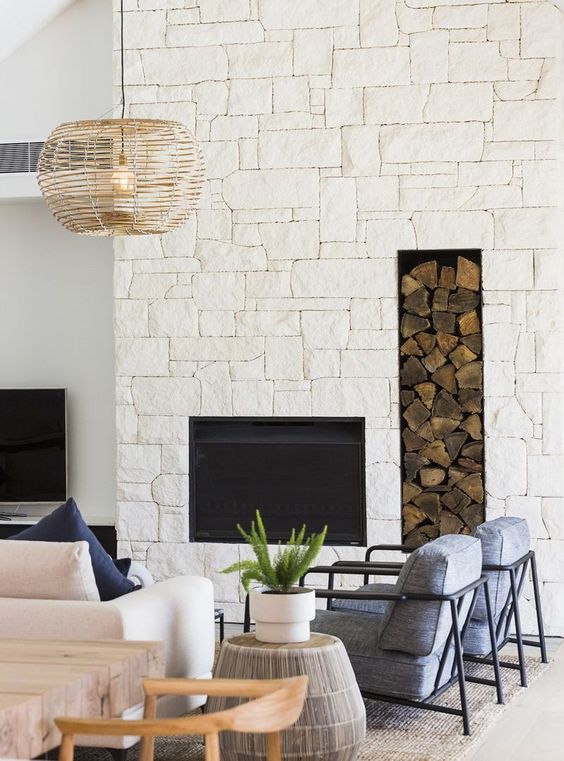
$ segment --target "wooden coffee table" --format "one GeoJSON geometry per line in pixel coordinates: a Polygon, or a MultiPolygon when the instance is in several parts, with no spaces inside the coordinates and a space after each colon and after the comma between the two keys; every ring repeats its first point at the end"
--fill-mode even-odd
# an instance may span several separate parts
{"type": "MultiPolygon", "coordinates": [[[[341,641],[329,635],[312,633],[309,642],[293,644],[275,644],[258,642],[253,634],[247,634],[229,639],[223,643],[214,676],[220,678],[236,678],[271,679],[307,674],[309,678],[308,692],[302,713],[296,724],[282,733],[282,757],[285,761],[313,759],[327,761],[351,761],[356,758],[360,744],[365,736],[365,708],[349,658],[341,641]]],[[[265,736],[230,733],[223,733],[220,737],[222,756],[226,761],[247,761],[265,759],[265,736]]],[[[229,698],[209,698],[206,711],[216,711],[238,704],[240,700],[229,698]]]]}
{"type": "Polygon", "coordinates": [[[164,648],[161,642],[103,641],[0,640],[0,757],[21,758],[32,758],[59,746],[60,736],[52,720],[57,716],[92,717],[119,717],[127,709],[143,703],[142,679],[149,677],[160,677],[164,675],[164,648]]]}

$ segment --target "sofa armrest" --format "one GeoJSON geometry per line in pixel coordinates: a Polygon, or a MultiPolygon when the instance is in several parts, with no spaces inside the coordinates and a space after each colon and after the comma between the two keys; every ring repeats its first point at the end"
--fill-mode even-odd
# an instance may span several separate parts
{"type": "Polygon", "coordinates": [[[196,677],[209,674],[213,666],[215,641],[213,586],[209,579],[193,576],[182,576],[163,581],[103,604],[111,607],[119,613],[124,638],[130,640],[158,640],[164,642],[167,668],[166,676],[187,677],[196,677]]]}
{"type": "Polygon", "coordinates": [[[141,586],[143,588],[154,585],[155,581],[154,578],[145,565],[137,561],[132,561],[128,574],[128,578],[136,584],[141,586]]]}

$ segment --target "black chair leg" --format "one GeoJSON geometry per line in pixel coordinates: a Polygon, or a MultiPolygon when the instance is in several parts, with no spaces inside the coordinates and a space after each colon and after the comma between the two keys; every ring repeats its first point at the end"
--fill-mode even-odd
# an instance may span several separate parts
{"type": "MultiPolygon", "coordinates": [[[[335,574],[331,572],[328,576],[328,589],[334,589],[334,582],[335,574]]],[[[329,611],[333,610],[333,602],[332,598],[328,598],[327,601],[327,605],[326,609],[329,611]]]]}
{"type": "Polygon", "coordinates": [[[462,645],[456,604],[454,600],[451,600],[450,603],[454,637],[456,663],[457,667],[459,688],[463,722],[464,731],[464,735],[469,736],[471,734],[469,710],[466,692],[464,666],[462,645]]]}
{"type": "Polygon", "coordinates": [[[243,629],[244,633],[249,633],[251,624],[250,615],[250,597],[248,593],[245,600],[244,619],[243,629]]]}
{"type": "Polygon", "coordinates": [[[112,748],[114,749],[108,749],[114,761],[127,761],[128,749],[118,749],[112,748]]]}
{"type": "Polygon", "coordinates": [[[543,663],[548,663],[546,644],[542,612],[540,589],[539,587],[535,553],[533,552],[531,556],[531,567],[534,597],[538,631],[541,654],[541,659],[543,663]]]}
{"type": "Polygon", "coordinates": [[[515,571],[512,567],[509,571],[510,577],[510,584],[513,606],[513,610],[515,623],[516,641],[518,653],[520,677],[521,679],[521,686],[527,687],[527,682],[525,658],[522,631],[521,625],[519,603],[515,571]]]}
{"type": "Polygon", "coordinates": [[[497,645],[491,601],[489,593],[488,582],[484,582],[484,591],[490,639],[492,657],[495,679],[498,704],[504,704],[504,697],[497,645]]]}

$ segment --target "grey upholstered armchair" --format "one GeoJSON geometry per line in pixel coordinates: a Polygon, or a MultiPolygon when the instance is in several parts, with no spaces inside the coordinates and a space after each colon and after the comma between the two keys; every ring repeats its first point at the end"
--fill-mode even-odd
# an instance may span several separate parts
{"type": "MultiPolygon", "coordinates": [[[[401,569],[394,585],[356,591],[342,590],[317,590],[318,596],[337,602],[351,600],[358,608],[319,611],[311,630],[338,636],[344,643],[364,697],[410,705],[462,716],[465,734],[470,734],[470,716],[466,698],[462,640],[479,591],[487,586],[487,578],[481,575],[482,557],[480,541],[470,536],[453,535],[442,537],[412,552],[401,569]],[[433,702],[445,689],[455,682],[459,685],[461,708],[445,707],[433,702]]],[[[320,566],[310,569],[311,573],[365,574],[364,564],[352,565],[339,564],[339,566],[320,566]]],[[[489,620],[494,662],[497,656],[491,609],[489,620]]],[[[499,669],[495,667],[498,684],[498,700],[503,702],[499,669]]],[[[486,609],[490,609],[486,588],[486,609]]]]}
{"type": "MultiPolygon", "coordinates": [[[[517,644],[519,664],[501,660],[501,666],[520,670],[521,685],[527,686],[524,645],[540,647],[542,662],[548,662],[535,557],[534,552],[530,551],[531,540],[527,520],[515,517],[501,517],[482,524],[476,529],[475,535],[482,543],[483,571],[488,578],[496,633],[497,650],[501,649],[508,641],[517,644]],[[539,642],[523,639],[519,600],[527,575],[529,564],[531,569],[539,642]],[[512,623],[515,629],[515,636],[511,636],[512,623]]],[[[468,660],[491,663],[491,646],[488,634],[487,615],[483,591],[479,591],[476,605],[463,640],[465,656],[468,660]]]]}
{"type": "MultiPolygon", "coordinates": [[[[535,555],[530,549],[531,541],[528,524],[525,519],[514,517],[501,517],[484,523],[477,527],[474,536],[481,541],[483,562],[482,571],[488,578],[498,653],[508,642],[517,644],[518,664],[505,660],[499,662],[505,668],[520,670],[521,685],[527,686],[524,645],[540,648],[542,662],[548,663],[544,631],[541,602],[535,555]],[[519,601],[530,567],[539,641],[523,638],[519,601]],[[516,635],[510,635],[513,627],[516,635]]],[[[494,665],[492,655],[484,590],[480,590],[474,610],[463,639],[464,656],[466,660],[494,665]]],[[[370,575],[395,575],[401,572],[404,562],[386,563],[372,560],[373,552],[381,550],[397,550],[407,554],[414,549],[400,545],[374,545],[366,551],[365,561],[346,564],[364,569],[364,585],[359,590],[375,592],[385,592],[391,589],[390,584],[368,584],[370,575]]],[[[333,610],[353,609],[369,611],[379,604],[371,600],[349,600],[337,599],[328,603],[333,610]]],[[[334,564],[330,579],[337,573],[345,561],[340,561],[334,564]]],[[[496,680],[480,679],[484,683],[497,686],[496,680]]],[[[478,681],[472,677],[466,677],[471,681],[478,681]]]]}

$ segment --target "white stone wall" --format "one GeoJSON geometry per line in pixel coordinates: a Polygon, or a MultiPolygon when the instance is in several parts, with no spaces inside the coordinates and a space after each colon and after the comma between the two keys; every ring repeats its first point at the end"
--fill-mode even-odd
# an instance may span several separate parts
{"type": "MultiPolygon", "coordinates": [[[[187,424],[189,415],[363,415],[367,421],[367,500],[370,543],[400,540],[396,251],[402,248],[483,248],[488,518],[508,514],[528,517],[537,544],[549,631],[564,635],[564,514],[560,431],[561,271],[557,184],[558,141],[563,132],[556,92],[563,79],[556,60],[561,48],[562,16],[552,2],[417,0],[126,0],[126,76],[130,115],[179,119],[195,131],[207,161],[207,180],[197,219],[168,236],[116,239],[115,294],[118,454],[118,531],[122,551],[146,560],[157,577],[200,572],[215,578],[217,599],[231,620],[241,613],[238,581],[215,573],[246,551],[237,545],[187,544],[188,492],[187,424]]],[[[326,561],[338,553],[327,548],[326,561]]]]}

